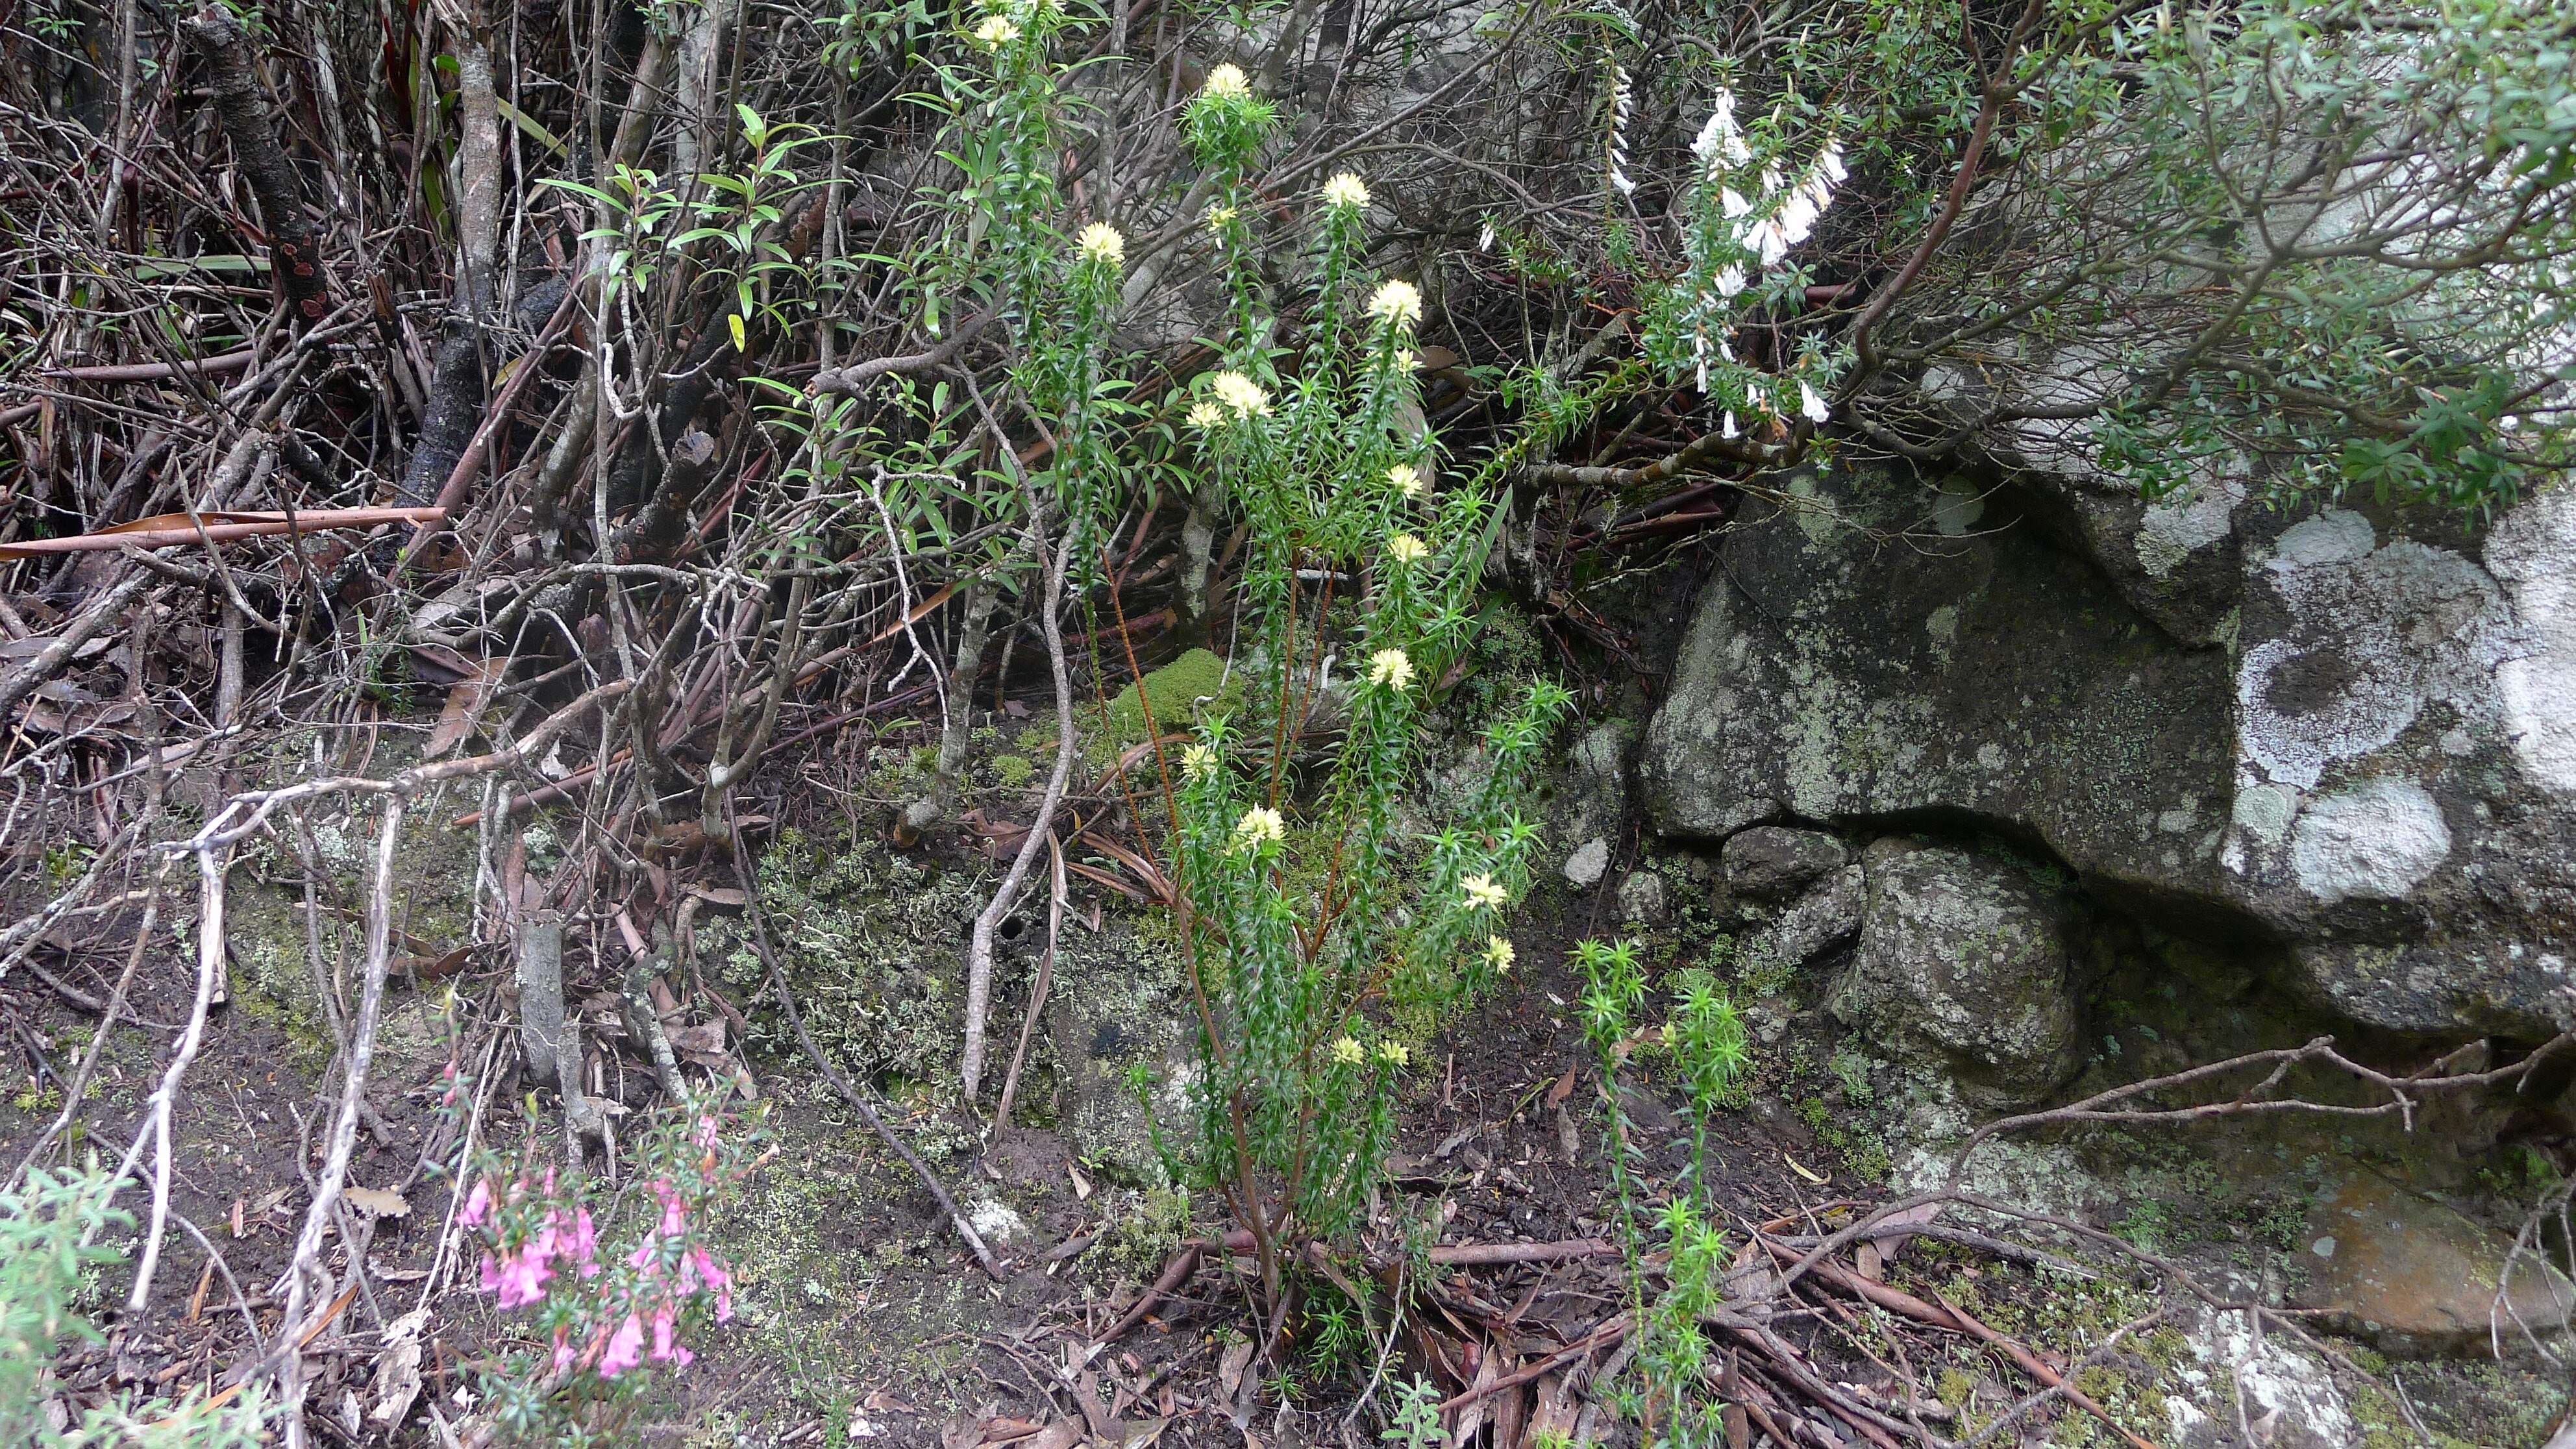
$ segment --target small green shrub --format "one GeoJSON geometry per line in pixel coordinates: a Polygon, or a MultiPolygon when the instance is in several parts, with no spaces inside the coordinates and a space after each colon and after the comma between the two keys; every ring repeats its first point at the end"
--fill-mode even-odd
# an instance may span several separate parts
{"type": "Polygon", "coordinates": [[[68,1431],[53,1430],[44,1413],[51,1365],[66,1343],[98,1342],[102,1334],[77,1308],[86,1282],[123,1256],[115,1249],[83,1242],[104,1227],[131,1227],[132,1217],[112,1205],[120,1184],[92,1161],[81,1169],[57,1175],[34,1169],[23,1186],[0,1196],[0,1443],[70,1449],[140,1446],[144,1449],[251,1449],[260,1443],[264,1408],[255,1393],[245,1393],[219,1405],[198,1393],[182,1401],[117,1399],[89,1411],[68,1431]]]}

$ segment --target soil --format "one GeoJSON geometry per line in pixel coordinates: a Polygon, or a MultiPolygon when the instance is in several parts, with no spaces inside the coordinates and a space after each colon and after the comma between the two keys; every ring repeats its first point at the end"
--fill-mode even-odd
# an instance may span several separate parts
{"type": "MultiPolygon", "coordinates": [[[[1100,1343],[1187,1238],[1211,1240],[1226,1227],[1205,1197],[1186,1223],[1141,1183],[1116,1180],[1051,1129],[1013,1127],[976,1151],[976,1130],[919,1083],[877,1082],[887,1120],[979,1216],[996,1211],[1003,1282],[976,1270],[931,1194],[800,1056],[752,1055],[747,1067],[771,1156],[742,1187],[721,1228],[738,1280],[736,1320],[699,1338],[696,1366],[664,1377],[612,1442],[688,1445],[1066,1446],[1073,1441],[1230,1446],[1374,1442],[1384,1405],[1419,1377],[1446,1399],[1538,1369],[1451,1415],[1450,1428],[1513,1449],[1576,1429],[1587,1373],[1619,1350],[1600,1335],[1632,1302],[1622,1259],[1592,1253],[1420,1272],[1405,1248],[1620,1240],[1600,1077],[1579,1028],[1572,944],[1611,929],[1616,867],[1591,891],[1543,888],[1513,924],[1518,967],[1503,989],[1418,1050],[1368,1248],[1328,1273],[1301,1272],[1282,1357],[1266,1372],[1250,1367],[1252,1262],[1219,1254],[1116,1339],[1100,1343]],[[1400,1298],[1406,1311],[1391,1337],[1384,1311],[1400,1298]]],[[[438,1251],[457,1204],[450,1177],[467,1114],[444,1100],[451,1060],[485,1093],[477,1132],[505,1152],[525,1140],[501,963],[439,957],[392,991],[351,1184],[395,1195],[327,1254],[338,1277],[354,1250],[368,1272],[305,1348],[317,1429],[350,1445],[387,1442],[365,1418],[387,1360],[385,1324],[429,1309],[420,1397],[392,1442],[429,1444],[470,1416],[501,1353],[538,1342],[528,1314],[501,1314],[477,1287],[470,1244],[438,1251]]],[[[88,1305],[111,1331],[63,1361],[69,1397],[221,1390],[250,1347],[244,1314],[270,1332],[327,1105],[314,1035],[265,982],[237,978],[179,1099],[170,1202],[175,1222],[145,1315],[121,1317],[121,1273],[88,1305]]],[[[1743,1106],[1706,1120],[1708,1197],[1742,1229],[1817,1235],[1884,1195],[1885,1149],[1870,1139],[1858,1093],[1812,1065],[1833,1048],[1820,1017],[1798,1015],[1743,1106]]],[[[2168,1328],[2082,1366],[2083,1350],[2158,1300],[2142,1280],[2076,1283],[1950,1245],[1924,1242],[1884,1268],[1891,1285],[1974,1307],[2084,1382],[2129,1427],[2160,1428],[2161,1398],[2189,1359],[2168,1328]]],[[[1961,1336],[1931,1340],[1823,1295],[1774,1329],[1819,1375],[1868,1405],[1901,1405],[1908,1376],[1945,1435],[2033,1389],[2003,1357],[1961,1336]]],[[[130,1142],[189,1002],[183,953],[157,950],[100,1070],[73,1153],[130,1142]]],[[[0,1112],[0,1147],[13,1163],[60,1107],[51,1073],[70,1071],[94,1017],[25,974],[0,989],[25,1073],[0,1112]]],[[[1647,1042],[1621,1076],[1641,1216],[1648,1222],[1692,1166],[1691,1125],[1647,1042]]],[[[2119,1442],[2062,1401],[2042,1408],[2021,1428],[2022,1442],[2119,1442]]],[[[603,1095],[641,1114],[656,1101],[650,1071],[630,1048],[605,1057],[603,1095]]],[[[122,954],[106,948],[49,967],[65,985],[101,995],[122,954]]],[[[1664,968],[1691,958],[1687,928],[1652,929],[1664,968]]],[[[1604,1412],[1589,1427],[1604,1442],[1634,1442],[1624,1415],[1604,1412]]],[[[1849,1426],[1814,1411],[1815,1443],[1851,1442],[1849,1426]]],[[[1014,996],[996,1011],[1007,1032],[1026,1005],[1014,996]]]]}

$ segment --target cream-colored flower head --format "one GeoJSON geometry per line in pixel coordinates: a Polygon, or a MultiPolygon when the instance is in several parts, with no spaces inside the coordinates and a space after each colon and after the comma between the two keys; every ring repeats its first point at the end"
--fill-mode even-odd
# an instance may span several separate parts
{"type": "Polygon", "coordinates": [[[1237,213],[1235,208],[1229,205],[1211,203],[1206,209],[1203,218],[1211,231],[1218,231],[1233,220],[1237,213]]]}
{"type": "Polygon", "coordinates": [[[1267,391],[1239,371],[1225,370],[1215,374],[1211,386],[1217,400],[1241,418],[1268,415],[1272,409],[1267,391]]]}
{"type": "Polygon", "coordinates": [[[1409,686],[1414,676],[1414,669],[1408,655],[1401,649],[1389,648],[1377,651],[1371,656],[1368,677],[1373,685],[1391,688],[1400,692],[1409,686]]]}
{"type": "Polygon", "coordinates": [[[1417,370],[1422,362],[1419,354],[1410,348],[1397,350],[1393,355],[1393,361],[1397,370],[1407,373],[1417,370]]]}
{"type": "Polygon", "coordinates": [[[1284,821],[1278,810],[1257,806],[1246,810],[1234,830],[1236,848],[1257,852],[1266,844],[1284,839],[1284,821]]]}
{"type": "Polygon", "coordinates": [[[1201,399],[1193,404],[1186,413],[1185,420],[1189,426],[1205,431],[1219,428],[1225,421],[1225,411],[1217,402],[1207,399],[1201,399]]]}
{"type": "Polygon", "coordinates": [[[997,14],[988,17],[978,25],[973,34],[976,40],[989,49],[998,49],[1019,37],[1020,33],[1018,25],[1007,16],[997,14]]]}
{"type": "Polygon", "coordinates": [[[1370,193],[1360,178],[1349,172],[1335,174],[1326,182],[1321,193],[1324,204],[1335,209],[1357,209],[1366,207],[1370,201],[1370,193]]]}
{"type": "Polygon", "coordinates": [[[1330,1049],[1332,1058],[1335,1062],[1346,1065],[1356,1065],[1364,1059],[1365,1053],[1364,1048],[1355,1038],[1346,1035],[1334,1040],[1330,1049]]]}
{"type": "Polygon", "coordinates": [[[1378,1045],[1377,1056],[1388,1065],[1401,1067],[1409,1062],[1409,1049],[1401,1043],[1391,1040],[1383,1040],[1378,1045]]]}
{"type": "Polygon", "coordinates": [[[1479,874],[1464,878],[1461,885],[1470,905],[1479,908],[1497,908],[1507,903],[1508,893],[1488,875],[1479,874]]]}
{"type": "Polygon", "coordinates": [[[1367,304],[1371,315],[1397,327],[1410,328],[1418,323],[1422,314],[1422,296],[1414,285],[1400,279],[1390,279],[1378,287],[1367,304]]]}
{"type": "Polygon", "coordinates": [[[1418,469],[1409,464],[1399,463],[1391,466],[1386,475],[1388,483],[1398,492],[1408,497],[1420,497],[1425,489],[1424,479],[1418,469]]]}
{"type": "Polygon", "coordinates": [[[1409,565],[1418,561],[1427,553],[1427,547],[1421,539],[1409,533],[1400,532],[1391,536],[1387,543],[1387,551],[1397,562],[1409,565]]]}
{"type": "Polygon", "coordinates": [[[1113,227],[1106,223],[1095,222],[1082,229],[1076,240],[1077,251],[1086,260],[1103,263],[1114,268],[1123,265],[1125,249],[1123,236],[1113,227]]]}
{"type": "Polygon", "coordinates": [[[1228,100],[1248,98],[1252,92],[1246,73],[1238,66],[1228,63],[1219,65],[1210,72],[1202,88],[1202,96],[1215,100],[1228,100]]]}
{"type": "Polygon", "coordinates": [[[1214,749],[1203,743],[1193,743],[1183,751],[1182,770],[1186,779],[1199,780],[1214,772],[1218,765],[1218,756],[1214,749]]]}
{"type": "Polygon", "coordinates": [[[1510,941],[1497,935],[1490,936],[1484,954],[1484,959],[1499,974],[1508,974],[1516,959],[1516,950],[1510,941]]]}

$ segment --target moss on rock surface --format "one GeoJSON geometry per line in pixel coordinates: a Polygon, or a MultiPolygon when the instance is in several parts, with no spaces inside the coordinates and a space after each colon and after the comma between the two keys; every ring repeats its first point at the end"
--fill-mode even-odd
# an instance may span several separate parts
{"type": "Polygon", "coordinates": [[[1185,727],[1203,702],[1223,707],[1236,691],[1228,677],[1225,660],[1206,648],[1194,648],[1122,689],[1109,703],[1105,734],[1110,745],[1122,749],[1146,740],[1146,707],[1150,706],[1154,727],[1166,735],[1185,727]]]}
{"type": "Polygon", "coordinates": [[[959,1371],[972,1358],[974,1334],[989,1323],[989,1306],[970,1300],[974,1279],[952,1266],[958,1252],[953,1231],[936,1214],[917,1211],[928,1201],[908,1169],[814,1082],[815,1108],[791,1107],[776,1125],[778,1154],[750,1180],[717,1229],[735,1277],[738,1331],[748,1338],[727,1348],[776,1377],[777,1386],[807,1410],[847,1409],[852,1384],[895,1382],[924,1413],[945,1414],[961,1408],[975,1385],[959,1371]]]}

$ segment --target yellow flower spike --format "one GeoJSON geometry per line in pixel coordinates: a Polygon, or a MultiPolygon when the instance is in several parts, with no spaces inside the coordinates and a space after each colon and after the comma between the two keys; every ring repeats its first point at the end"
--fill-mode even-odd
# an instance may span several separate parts
{"type": "Polygon", "coordinates": [[[1084,227],[1077,237],[1076,244],[1078,252],[1084,260],[1102,263],[1113,268],[1121,267],[1124,257],[1124,238],[1115,228],[1105,223],[1096,222],[1084,227]]]}
{"type": "Polygon", "coordinates": [[[1278,810],[1257,806],[1246,810],[1235,828],[1235,846],[1239,849],[1257,853],[1264,845],[1284,839],[1284,821],[1278,810]]]}
{"type": "Polygon", "coordinates": [[[1420,560],[1427,552],[1427,547],[1421,539],[1409,533],[1400,532],[1391,536],[1387,543],[1387,551],[1398,563],[1410,565],[1420,560]]]}
{"type": "Polygon", "coordinates": [[[1393,648],[1376,651],[1371,657],[1368,678],[1373,685],[1391,688],[1400,692],[1408,687],[1414,676],[1414,668],[1404,650],[1393,648]]]}
{"type": "Polygon", "coordinates": [[[1227,62],[1218,66],[1210,72],[1202,88],[1201,95],[1214,100],[1227,100],[1248,98],[1252,91],[1247,77],[1240,67],[1227,62]]]}
{"type": "Polygon", "coordinates": [[[1356,1065],[1364,1059],[1364,1048],[1354,1037],[1342,1036],[1332,1043],[1330,1050],[1332,1058],[1335,1062],[1345,1065],[1356,1065]]]}
{"type": "Polygon", "coordinates": [[[1211,386],[1216,398],[1240,418],[1269,415],[1271,409],[1270,397],[1264,389],[1240,372],[1227,370],[1215,374],[1211,386]]]}
{"type": "Polygon", "coordinates": [[[1335,175],[1326,182],[1321,193],[1324,204],[1335,209],[1355,210],[1369,206],[1370,194],[1364,183],[1355,175],[1345,172],[1335,175]]]}
{"type": "Polygon", "coordinates": [[[1484,954],[1485,960],[1499,974],[1508,974],[1516,959],[1516,950],[1511,942],[1497,935],[1490,936],[1484,954]]]}
{"type": "Polygon", "coordinates": [[[1409,329],[1419,323],[1424,305],[1421,294],[1413,284],[1399,279],[1390,279],[1377,288],[1366,307],[1369,313],[1392,326],[1409,329]]]}
{"type": "Polygon", "coordinates": [[[1464,878],[1461,885],[1471,907],[1490,909],[1503,906],[1508,900],[1508,893],[1488,875],[1480,874],[1464,878]]]}

